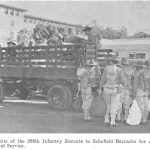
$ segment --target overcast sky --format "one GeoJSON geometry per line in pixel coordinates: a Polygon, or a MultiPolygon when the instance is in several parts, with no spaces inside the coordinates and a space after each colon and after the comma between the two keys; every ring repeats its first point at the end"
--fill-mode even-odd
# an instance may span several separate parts
{"type": "Polygon", "coordinates": [[[28,10],[27,14],[33,15],[50,19],[58,21],[61,21],[76,24],[81,24],[85,25],[90,23],[93,20],[97,20],[98,24],[101,26],[121,27],[123,26],[127,28],[128,29],[130,34],[131,34],[138,31],[144,31],[149,30],[150,33],[150,1],[126,1],[128,2],[122,1],[71,1],[73,2],[65,1],[4,1],[6,2],[2,1],[0,3],[18,7],[23,8],[28,10]]]}

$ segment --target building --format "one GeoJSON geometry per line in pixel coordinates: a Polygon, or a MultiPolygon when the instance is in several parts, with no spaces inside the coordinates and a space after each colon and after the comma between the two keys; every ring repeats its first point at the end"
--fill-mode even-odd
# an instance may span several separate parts
{"type": "Polygon", "coordinates": [[[24,27],[30,29],[34,28],[36,24],[52,25],[53,25],[57,27],[59,27],[66,28],[68,32],[74,32],[72,33],[76,34],[76,28],[78,27],[72,24],[65,23],[51,20],[47,19],[44,19],[42,18],[29,15],[24,15],[24,27]]]}
{"type": "Polygon", "coordinates": [[[101,40],[101,44],[102,48],[106,49],[109,48],[107,49],[112,49],[116,52],[117,52],[120,58],[124,57],[128,58],[132,60],[141,60],[145,61],[146,59],[150,59],[150,38],[135,38],[135,39],[130,38],[128,39],[123,39],[107,40],[103,39],[101,40]]]}
{"type": "Polygon", "coordinates": [[[0,44],[5,47],[8,40],[12,40],[16,41],[17,35],[18,32],[22,29],[26,29],[30,31],[38,24],[51,25],[58,27],[66,28],[67,32],[70,34],[77,35],[81,37],[82,35],[81,31],[80,26],[67,23],[51,20],[38,17],[25,14],[28,11],[20,8],[9,6],[2,4],[0,4],[0,19],[1,17],[0,26],[0,44]]]}
{"type": "Polygon", "coordinates": [[[0,44],[6,44],[6,41],[15,39],[17,33],[22,27],[22,23],[24,19],[24,14],[26,11],[26,10],[18,8],[5,5],[0,4],[0,20],[1,18],[0,23],[0,44]]]}
{"type": "Polygon", "coordinates": [[[150,38],[150,34],[143,32],[139,32],[135,34],[131,36],[129,37],[131,38],[150,38]]]}

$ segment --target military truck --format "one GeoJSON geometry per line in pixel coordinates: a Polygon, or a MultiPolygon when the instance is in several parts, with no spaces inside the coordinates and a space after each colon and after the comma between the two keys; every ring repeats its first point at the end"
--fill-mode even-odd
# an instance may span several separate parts
{"type": "Polygon", "coordinates": [[[70,44],[66,45],[60,45],[40,46],[20,47],[22,46],[10,47],[0,47],[0,101],[2,102],[5,96],[13,96],[13,93],[17,93],[17,96],[21,99],[27,99],[31,95],[36,95],[37,93],[43,95],[47,98],[48,103],[50,107],[60,110],[65,110],[69,108],[76,101],[76,97],[78,92],[78,84],[77,71],[78,67],[84,65],[87,59],[93,58],[99,61],[101,66],[102,62],[107,62],[111,56],[112,50],[96,50],[96,45],[82,44],[70,44]]]}

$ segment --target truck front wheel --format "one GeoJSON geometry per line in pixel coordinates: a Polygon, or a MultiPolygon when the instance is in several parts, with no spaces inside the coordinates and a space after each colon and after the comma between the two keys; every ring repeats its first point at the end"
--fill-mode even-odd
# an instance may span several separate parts
{"type": "Polygon", "coordinates": [[[47,98],[48,102],[50,106],[50,107],[54,108],[58,110],[63,110],[68,109],[71,104],[70,94],[68,92],[68,88],[66,86],[62,85],[53,85],[48,91],[47,98]]]}
{"type": "Polygon", "coordinates": [[[4,88],[3,83],[0,83],[0,103],[2,103],[4,98],[4,88]]]}

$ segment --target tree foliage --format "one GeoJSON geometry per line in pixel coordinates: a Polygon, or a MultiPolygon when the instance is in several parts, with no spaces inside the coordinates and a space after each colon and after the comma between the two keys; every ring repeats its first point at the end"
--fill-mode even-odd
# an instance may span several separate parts
{"type": "Polygon", "coordinates": [[[20,45],[26,46],[29,45],[29,44],[32,39],[32,31],[28,31],[27,29],[22,29],[18,32],[17,37],[17,43],[20,45]]]}
{"type": "Polygon", "coordinates": [[[65,29],[63,28],[56,28],[55,26],[49,25],[45,26],[47,25],[38,24],[38,26],[37,24],[33,30],[33,38],[36,43],[39,44],[46,42],[48,45],[51,44],[61,44],[64,39],[64,37],[65,37],[67,33],[65,29]]]}
{"type": "MultiPolygon", "coordinates": [[[[80,43],[84,43],[85,41],[84,39],[80,38],[77,37],[79,36],[73,35],[73,32],[67,28],[62,27],[58,27],[51,25],[49,25],[37,24],[32,31],[28,31],[27,29],[23,29],[18,32],[17,41],[20,45],[25,45],[23,46],[30,45],[30,44],[33,45],[32,43],[34,43],[34,45],[45,45],[58,44],[62,44],[63,42],[80,43]]],[[[103,28],[96,25],[96,27],[92,29],[93,34],[100,38],[99,39],[103,38],[106,39],[119,39],[126,38],[128,37],[127,33],[127,29],[124,27],[123,27],[119,29],[114,29],[110,27],[103,28]]]]}

